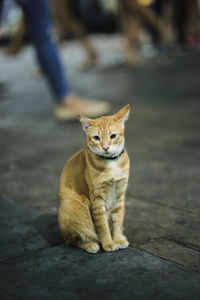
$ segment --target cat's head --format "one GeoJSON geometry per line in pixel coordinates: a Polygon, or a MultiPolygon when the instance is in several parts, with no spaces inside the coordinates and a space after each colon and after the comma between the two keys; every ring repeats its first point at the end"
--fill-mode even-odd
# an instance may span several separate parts
{"type": "Polygon", "coordinates": [[[87,145],[90,150],[94,153],[101,156],[112,157],[119,155],[122,151],[124,147],[124,125],[127,120],[129,116],[130,108],[129,104],[123,107],[123,108],[113,115],[109,116],[104,116],[96,119],[92,119],[88,118],[83,115],[77,115],[87,136],[87,145]]]}

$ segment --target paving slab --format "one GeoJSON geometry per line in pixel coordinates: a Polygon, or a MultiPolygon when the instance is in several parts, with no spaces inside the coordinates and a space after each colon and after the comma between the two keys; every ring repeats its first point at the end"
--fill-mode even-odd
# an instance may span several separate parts
{"type": "Polygon", "coordinates": [[[93,299],[91,298],[100,299],[159,299],[198,300],[200,292],[200,274],[182,268],[174,264],[158,258],[144,252],[131,248],[111,253],[106,253],[102,251],[94,255],[89,254],[79,249],[62,245],[42,250],[36,253],[32,253],[17,259],[12,259],[0,265],[1,274],[3,275],[0,281],[0,287],[18,299],[93,299]]]}
{"type": "Polygon", "coordinates": [[[149,108],[148,113],[139,108],[138,115],[134,116],[130,126],[127,126],[128,147],[132,160],[131,177],[132,183],[129,187],[133,195],[142,197],[152,202],[157,202],[187,211],[191,211],[200,215],[200,204],[199,200],[200,188],[199,182],[200,176],[200,170],[197,165],[200,160],[200,142],[199,135],[200,125],[198,116],[199,112],[199,101],[196,101],[195,106],[194,103],[189,105],[184,103],[180,106],[178,105],[174,107],[170,105],[166,106],[160,104],[149,108]],[[142,124],[138,124],[140,113],[142,116],[142,124]],[[176,115],[171,119],[172,113],[176,115]],[[133,142],[129,143],[132,137],[133,142]]]}
{"type": "Polygon", "coordinates": [[[200,291],[200,274],[183,268],[179,266],[130,247],[128,249],[110,253],[106,253],[102,250],[95,255],[89,254],[75,247],[69,247],[64,244],[59,232],[56,217],[55,215],[49,215],[35,209],[30,208],[5,198],[0,198],[0,217],[1,223],[0,246],[0,299],[53,299],[57,297],[60,299],[86,299],[94,297],[98,299],[130,299],[134,298],[141,299],[155,299],[155,297],[161,297],[167,299],[198,299],[200,291]]]}
{"type": "Polygon", "coordinates": [[[28,252],[36,251],[39,249],[52,246],[62,242],[62,239],[58,227],[57,220],[56,216],[49,215],[31,208],[22,205],[6,198],[0,197],[0,226],[1,230],[0,237],[0,263],[11,258],[21,256],[28,252]]]}
{"type": "Polygon", "coordinates": [[[157,204],[151,203],[142,199],[138,199],[129,195],[126,202],[125,227],[125,232],[131,244],[135,247],[146,251],[155,255],[180,264],[184,266],[200,272],[200,219],[198,215],[194,215],[191,213],[185,212],[179,209],[176,209],[157,204]]]}

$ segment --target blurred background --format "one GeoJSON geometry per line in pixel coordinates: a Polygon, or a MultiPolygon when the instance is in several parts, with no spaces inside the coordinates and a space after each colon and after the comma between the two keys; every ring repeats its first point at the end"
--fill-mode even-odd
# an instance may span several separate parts
{"type": "MultiPolygon", "coordinates": [[[[92,42],[89,41],[88,35],[92,34],[98,36],[106,35],[107,38],[112,38],[115,34],[121,38],[119,46],[124,53],[124,61],[128,63],[136,63],[140,56],[147,58],[152,58],[161,51],[168,51],[178,47],[194,48],[198,47],[200,32],[200,26],[199,15],[200,5],[198,0],[130,0],[62,0],[58,1],[50,0],[48,2],[50,13],[53,24],[53,30],[58,45],[63,45],[66,41],[73,40],[77,40],[84,49],[91,63],[96,61],[98,49],[93,49],[92,42]]],[[[0,44],[7,55],[13,55],[19,53],[25,45],[30,44],[30,35],[23,15],[23,11],[20,6],[13,0],[1,0],[0,5],[1,13],[0,44]]],[[[19,0],[19,4],[23,7],[24,0],[19,0]]]]}
{"type": "MultiPolygon", "coordinates": [[[[193,269],[199,272],[200,230],[200,204],[199,200],[200,188],[200,135],[200,124],[199,120],[200,106],[200,1],[196,0],[49,0],[50,17],[45,7],[44,20],[40,10],[25,7],[39,1],[21,0],[17,3],[11,0],[0,0],[1,18],[0,27],[0,193],[16,202],[56,216],[57,210],[56,192],[59,175],[67,159],[82,147],[84,139],[80,124],[75,119],[67,122],[58,122],[52,114],[56,107],[62,106],[58,101],[59,95],[56,91],[56,86],[60,84],[59,75],[63,69],[71,90],[82,99],[91,99],[97,104],[103,101],[110,113],[114,113],[125,104],[131,103],[131,116],[126,129],[126,146],[131,159],[130,181],[127,197],[127,208],[125,230],[131,245],[135,247],[193,269]],[[53,51],[46,47],[41,56],[40,49],[43,42],[39,25],[48,28],[49,19],[52,24],[51,31],[53,51]],[[55,60],[51,58],[52,52],[57,54],[59,71],[53,72],[47,67],[55,60]]],[[[65,97],[68,91],[64,82],[65,97]]]]}

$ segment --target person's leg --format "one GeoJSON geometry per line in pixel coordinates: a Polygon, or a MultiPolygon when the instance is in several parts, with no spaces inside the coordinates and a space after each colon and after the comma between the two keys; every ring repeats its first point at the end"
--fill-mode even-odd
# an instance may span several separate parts
{"type": "MultiPolygon", "coordinates": [[[[77,16],[73,9],[72,1],[75,1],[73,0],[51,0],[51,10],[53,14],[54,18],[54,28],[56,24],[56,28],[62,39],[65,32],[66,37],[66,33],[71,34],[72,34],[75,39],[79,41],[86,53],[86,58],[80,66],[80,70],[84,71],[88,69],[92,66],[93,66],[96,61],[97,57],[97,52],[94,47],[88,36],[83,23],[77,16]]],[[[75,3],[76,5],[76,0],[75,3]]]]}
{"type": "Polygon", "coordinates": [[[106,113],[110,110],[110,106],[108,103],[104,102],[95,101],[72,95],[68,85],[62,64],[60,60],[59,55],[52,31],[52,27],[48,4],[47,0],[18,0],[18,2],[21,6],[23,10],[27,26],[32,38],[40,65],[43,71],[46,76],[58,102],[55,112],[56,117],[61,120],[74,119],[78,113],[84,113],[88,116],[94,117],[106,113]]]}
{"type": "Polygon", "coordinates": [[[47,0],[18,0],[18,2],[22,8],[24,13],[26,23],[34,45],[36,50],[37,57],[42,70],[46,76],[53,91],[57,101],[61,101],[70,94],[70,89],[66,77],[58,52],[56,44],[54,38],[52,30],[52,26],[50,16],[49,8],[47,0]]]}
{"type": "Polygon", "coordinates": [[[195,47],[197,44],[196,38],[198,19],[198,1],[196,0],[187,0],[185,10],[186,8],[185,17],[185,21],[183,26],[184,36],[184,42],[186,46],[191,47],[195,47]]]}

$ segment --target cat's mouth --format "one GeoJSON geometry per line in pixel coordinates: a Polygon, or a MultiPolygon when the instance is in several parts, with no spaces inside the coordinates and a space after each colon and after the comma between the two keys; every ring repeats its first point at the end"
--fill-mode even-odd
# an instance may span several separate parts
{"type": "Polygon", "coordinates": [[[97,151],[96,155],[97,153],[97,155],[101,155],[105,157],[110,158],[117,156],[121,151],[120,150],[118,154],[116,151],[106,150],[108,151],[105,150],[101,150],[103,151],[97,151]]]}
{"type": "Polygon", "coordinates": [[[90,151],[94,154],[98,156],[101,156],[110,157],[114,156],[114,154],[110,152],[107,150],[108,151],[101,149],[103,150],[97,149],[92,148],[88,146],[87,146],[90,151]]]}
{"type": "Polygon", "coordinates": [[[106,150],[97,148],[99,149],[92,148],[87,145],[87,148],[94,154],[98,156],[103,158],[103,157],[108,159],[112,159],[119,156],[124,152],[124,148],[118,149],[116,150],[118,151],[114,151],[110,149],[106,151],[106,150]]]}
{"type": "Polygon", "coordinates": [[[106,150],[102,149],[103,153],[106,154],[110,154],[109,150],[106,150]]]}
{"type": "Polygon", "coordinates": [[[111,157],[115,155],[114,154],[109,152],[110,151],[103,151],[105,152],[101,154],[105,156],[107,157],[111,157]]]}

